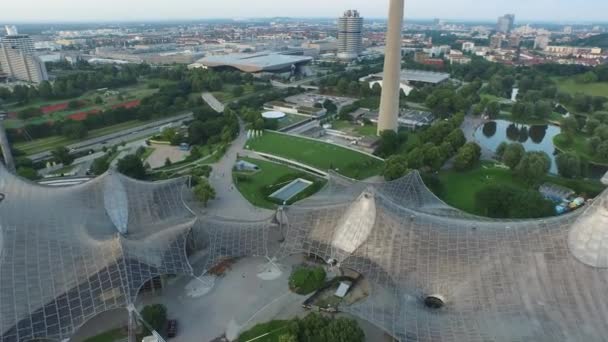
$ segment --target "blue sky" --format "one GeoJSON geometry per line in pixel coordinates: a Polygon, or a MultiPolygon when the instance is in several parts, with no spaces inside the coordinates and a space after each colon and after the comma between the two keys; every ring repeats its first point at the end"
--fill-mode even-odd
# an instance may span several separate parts
{"type": "MultiPolygon", "coordinates": [[[[335,17],[348,8],[358,8],[365,17],[386,17],[388,9],[388,0],[192,0],[5,0],[1,6],[0,20],[7,22],[40,21],[135,20],[158,19],[193,19],[284,16],[297,17],[335,17]]],[[[608,0],[406,0],[406,18],[486,19],[492,20],[505,13],[515,13],[519,20],[568,21],[586,22],[591,21],[608,21],[608,0]]]]}

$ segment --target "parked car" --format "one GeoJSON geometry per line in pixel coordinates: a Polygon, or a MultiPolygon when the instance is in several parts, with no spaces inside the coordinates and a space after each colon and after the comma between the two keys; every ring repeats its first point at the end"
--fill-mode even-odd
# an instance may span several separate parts
{"type": "Polygon", "coordinates": [[[170,338],[175,337],[177,334],[177,320],[168,320],[167,325],[167,337],[170,338]]]}

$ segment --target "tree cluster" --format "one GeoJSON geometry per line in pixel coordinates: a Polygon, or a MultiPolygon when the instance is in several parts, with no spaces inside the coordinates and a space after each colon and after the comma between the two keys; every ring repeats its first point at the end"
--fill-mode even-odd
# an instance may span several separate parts
{"type": "Polygon", "coordinates": [[[555,213],[554,204],[550,201],[544,198],[538,191],[532,190],[524,190],[509,186],[499,185],[488,185],[476,193],[475,200],[477,210],[485,216],[495,218],[536,218],[553,216],[555,213]]]}

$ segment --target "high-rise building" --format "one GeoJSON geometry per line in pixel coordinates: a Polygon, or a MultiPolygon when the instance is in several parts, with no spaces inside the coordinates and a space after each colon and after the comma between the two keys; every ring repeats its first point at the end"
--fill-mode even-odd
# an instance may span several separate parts
{"type": "Polygon", "coordinates": [[[363,19],[357,10],[349,10],[344,13],[344,15],[338,19],[338,58],[348,60],[356,59],[363,50],[362,38],[363,24],[363,19]]]}
{"type": "Polygon", "coordinates": [[[0,40],[0,69],[11,78],[18,80],[35,83],[39,83],[45,80],[49,80],[46,68],[43,62],[36,56],[33,41],[28,35],[12,34],[18,32],[14,26],[6,26],[7,35],[0,40]]]}
{"type": "Polygon", "coordinates": [[[515,21],[515,15],[513,14],[507,14],[503,16],[498,18],[497,27],[497,31],[500,32],[505,33],[509,33],[513,30],[515,21]]]}
{"type": "Polygon", "coordinates": [[[404,0],[390,0],[389,14],[383,75],[383,83],[378,124],[378,132],[379,136],[383,131],[392,131],[397,132],[398,128],[398,119],[399,113],[401,62],[402,57],[401,52],[403,18],[404,16],[404,0]]]}

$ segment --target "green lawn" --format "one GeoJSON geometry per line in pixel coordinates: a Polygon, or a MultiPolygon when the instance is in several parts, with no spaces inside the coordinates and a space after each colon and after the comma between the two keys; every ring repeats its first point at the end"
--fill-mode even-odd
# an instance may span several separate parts
{"type": "Polygon", "coordinates": [[[271,132],[265,132],[262,137],[253,139],[247,142],[249,148],[256,151],[267,153],[299,162],[323,170],[333,169],[342,174],[348,177],[358,179],[365,179],[381,173],[384,162],[379,160],[358,152],[331,144],[318,141],[271,132]]]}
{"type": "MultiPolygon", "coordinates": [[[[496,167],[489,163],[484,163],[480,166],[470,171],[463,172],[451,171],[443,171],[439,173],[439,178],[443,186],[442,194],[439,195],[445,202],[454,207],[469,213],[478,215],[482,214],[475,207],[475,194],[487,185],[498,185],[511,186],[523,189],[528,189],[528,186],[520,179],[513,175],[510,170],[496,167]]],[[[605,188],[599,181],[581,180],[571,180],[560,177],[547,175],[545,181],[562,185],[570,188],[581,194],[586,194],[590,196],[594,196],[600,193],[605,188]]]]}
{"type": "MultiPolygon", "coordinates": [[[[237,188],[248,201],[255,206],[269,209],[273,209],[278,206],[268,199],[265,193],[264,189],[270,187],[282,185],[287,185],[290,181],[300,177],[302,172],[279,164],[255,159],[243,158],[242,159],[259,166],[261,170],[255,173],[247,174],[247,180],[239,180],[238,173],[234,174],[235,183],[237,188]],[[281,181],[284,179],[292,179],[288,181],[281,181]]],[[[310,180],[316,180],[324,184],[324,180],[315,177],[309,176],[310,180]]],[[[299,194],[297,199],[303,199],[299,194]]],[[[308,197],[314,193],[307,193],[308,197]]],[[[305,196],[306,190],[301,195],[305,196]]],[[[310,190],[311,188],[315,185],[311,185],[310,190]]]]}
{"type": "Polygon", "coordinates": [[[577,83],[573,78],[554,78],[557,83],[559,90],[575,95],[577,93],[582,93],[586,95],[597,96],[601,96],[608,97],[608,82],[600,82],[585,84],[581,83],[577,83]]]}
{"type": "Polygon", "coordinates": [[[246,342],[255,339],[255,342],[279,342],[279,337],[286,332],[289,321],[281,320],[275,320],[269,322],[256,325],[250,329],[240,334],[237,342],[246,342]],[[259,338],[259,337],[266,334],[269,334],[263,337],[259,338]]]}
{"type": "Polygon", "coordinates": [[[278,128],[280,129],[306,120],[310,118],[309,117],[301,115],[293,114],[286,114],[286,117],[280,120],[279,123],[278,128]]]}
{"type": "Polygon", "coordinates": [[[357,135],[362,137],[371,136],[377,136],[377,125],[367,125],[363,126],[344,120],[337,120],[332,122],[331,123],[333,129],[342,131],[347,134],[357,135]]]}
{"type": "Polygon", "coordinates": [[[123,339],[127,337],[127,335],[124,328],[119,328],[117,329],[111,330],[85,340],[85,342],[113,342],[117,340],[123,339]]]}

